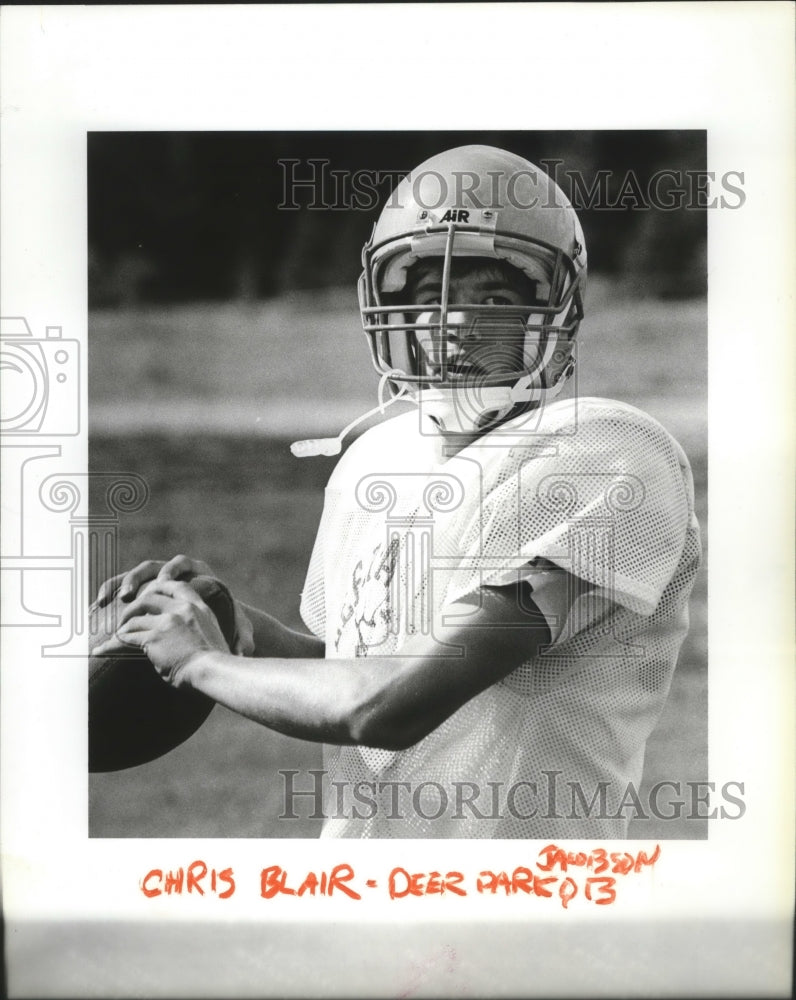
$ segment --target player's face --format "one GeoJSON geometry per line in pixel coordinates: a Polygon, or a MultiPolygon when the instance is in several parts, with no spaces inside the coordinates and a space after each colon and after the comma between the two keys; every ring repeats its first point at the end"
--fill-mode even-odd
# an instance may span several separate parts
{"type": "MultiPolygon", "coordinates": [[[[457,306],[475,305],[512,306],[530,306],[547,296],[549,285],[541,267],[538,279],[534,280],[505,262],[486,259],[454,259],[451,263],[448,321],[444,343],[438,329],[418,331],[418,341],[428,375],[440,372],[442,354],[446,353],[448,373],[462,377],[497,376],[519,371],[524,368],[525,331],[528,312],[521,309],[498,320],[457,310],[457,306]]],[[[417,306],[429,305],[429,311],[417,317],[420,322],[435,323],[440,315],[432,307],[440,303],[442,294],[442,261],[435,259],[417,262],[409,271],[406,298],[417,306]]]]}

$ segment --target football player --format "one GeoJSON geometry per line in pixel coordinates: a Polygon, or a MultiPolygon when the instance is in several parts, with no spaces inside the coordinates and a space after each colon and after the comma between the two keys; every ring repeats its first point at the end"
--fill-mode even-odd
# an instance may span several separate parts
{"type": "MultiPolygon", "coordinates": [[[[186,581],[210,568],[185,556],[142,565],[105,585],[99,600],[107,602],[120,582],[128,607],[117,639],[143,649],[169,684],[192,687],[273,730],[325,744],[325,836],[582,838],[626,836],[628,788],[640,786],[645,747],[666,699],[681,642],[688,628],[688,598],[701,557],[689,463],[677,442],[650,416],[622,402],[593,398],[556,398],[572,376],[587,273],[585,240],[576,213],[554,181],[530,162],[503,150],[471,145],[445,152],[420,165],[393,191],[365,248],[359,291],[362,321],[376,369],[398,415],[383,419],[349,446],[330,479],[300,608],[309,633],[292,631],[266,613],[238,604],[240,647],[230,652],[211,613],[186,581]]],[[[340,438],[296,445],[297,454],[339,451],[340,438]]]]}

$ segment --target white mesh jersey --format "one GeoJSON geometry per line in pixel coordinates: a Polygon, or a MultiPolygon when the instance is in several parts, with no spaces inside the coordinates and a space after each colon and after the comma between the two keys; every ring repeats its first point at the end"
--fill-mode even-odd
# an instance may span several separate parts
{"type": "Polygon", "coordinates": [[[519,418],[484,436],[452,457],[443,456],[441,438],[413,411],[384,422],[354,441],[333,472],[302,598],[301,615],[311,631],[325,640],[327,658],[399,655],[408,637],[422,631],[433,641],[447,606],[485,585],[498,586],[527,579],[551,627],[552,644],[471,700],[416,745],[400,753],[359,746],[324,747],[326,837],[624,838],[634,805],[627,789],[639,787],[646,743],[666,699],[679,649],[688,627],[688,599],[701,556],[690,466],[679,444],[650,416],[628,405],[602,398],[559,401],[540,410],[532,430],[519,418]]]}

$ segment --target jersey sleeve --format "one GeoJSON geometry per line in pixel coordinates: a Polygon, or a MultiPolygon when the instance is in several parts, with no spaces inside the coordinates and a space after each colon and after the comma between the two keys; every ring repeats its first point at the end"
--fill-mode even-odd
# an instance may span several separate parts
{"type": "Polygon", "coordinates": [[[689,499],[690,472],[681,449],[661,426],[641,412],[618,404],[614,409],[586,408],[575,432],[546,447],[515,448],[503,463],[499,476],[487,477],[481,507],[463,532],[460,570],[447,599],[457,599],[480,585],[506,585],[520,578],[531,579],[540,559],[553,563],[606,598],[642,615],[652,614],[675,571],[684,547],[692,503],[689,499]]]}

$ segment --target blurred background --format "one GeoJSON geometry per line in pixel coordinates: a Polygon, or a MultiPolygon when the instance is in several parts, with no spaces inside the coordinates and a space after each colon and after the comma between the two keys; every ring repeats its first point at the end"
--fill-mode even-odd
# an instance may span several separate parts
{"type": "MultiPolygon", "coordinates": [[[[90,133],[88,137],[89,459],[92,471],[139,473],[152,491],[147,506],[120,522],[120,568],[182,552],[203,559],[247,602],[264,608],[294,627],[302,627],[297,605],[333,459],[293,459],[288,444],[300,436],[333,433],[375,403],[376,379],[360,324],[355,294],[362,246],[397,179],[432,154],[458,145],[481,143],[503,147],[546,167],[575,204],[587,238],[589,276],[574,392],[619,398],[651,412],[681,441],[693,465],[700,521],[706,541],[706,275],[707,211],[699,205],[689,173],[706,170],[706,133],[697,131],[479,132],[90,133]]],[[[273,734],[217,706],[201,730],[177,750],[147,766],[89,779],[91,836],[315,837],[319,820],[280,820],[283,780],[278,770],[320,767],[320,747],[273,734]]],[[[692,599],[692,623],[664,715],[648,747],[644,784],[707,778],[706,574],[703,570],[692,599]]],[[[634,822],[632,836],[692,839],[706,836],[704,820],[634,822]]]]}
{"type": "MultiPolygon", "coordinates": [[[[477,142],[506,148],[540,164],[555,177],[581,214],[596,275],[615,277],[634,289],[673,299],[704,293],[705,214],[687,203],[668,211],[640,210],[640,202],[656,202],[653,178],[662,171],[674,171],[687,186],[686,171],[706,170],[704,131],[606,131],[602,132],[280,133],[90,133],[88,139],[89,220],[89,303],[91,307],[200,301],[249,302],[300,289],[351,288],[359,275],[360,251],[396,178],[442,149],[477,142]],[[596,181],[605,198],[590,205],[588,193],[596,181]],[[375,175],[368,181],[352,177],[365,171],[375,175]]],[[[657,201],[666,201],[679,181],[669,176],[659,181],[657,201]]]]}

